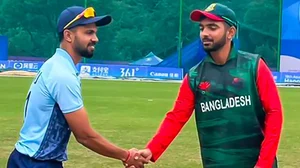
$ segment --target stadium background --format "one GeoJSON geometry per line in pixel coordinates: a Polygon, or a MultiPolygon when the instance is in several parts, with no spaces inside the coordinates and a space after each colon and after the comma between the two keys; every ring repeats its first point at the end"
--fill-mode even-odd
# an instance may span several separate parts
{"type": "Polygon", "coordinates": [[[262,55],[273,72],[274,78],[277,83],[290,84],[300,84],[300,53],[298,47],[300,43],[299,1],[295,0],[235,0],[217,1],[207,0],[203,1],[181,0],[177,2],[170,0],[132,0],[114,1],[92,0],[56,1],[38,0],[28,0],[24,1],[14,0],[0,0],[0,70],[5,71],[13,69],[32,71],[37,71],[44,61],[50,57],[55,52],[55,48],[59,45],[56,32],[56,24],[58,16],[63,9],[71,5],[91,6],[95,8],[98,15],[110,14],[114,19],[113,24],[99,29],[98,35],[100,40],[96,47],[95,56],[91,59],[83,59],[82,63],[87,63],[88,65],[79,64],[78,68],[88,77],[108,77],[119,78],[130,77],[181,80],[184,74],[194,65],[200,61],[206,55],[202,48],[201,41],[199,37],[199,25],[190,21],[189,16],[191,11],[195,9],[202,9],[214,2],[220,2],[232,8],[236,13],[240,25],[237,37],[234,41],[236,46],[243,51],[262,55]],[[28,63],[20,62],[11,62],[16,61],[32,61],[28,63]]]}
{"type": "MultiPolygon", "coordinates": [[[[234,40],[242,51],[263,55],[273,72],[274,78],[278,85],[300,85],[300,57],[299,44],[300,38],[299,7],[300,1],[292,0],[277,1],[273,0],[219,0],[215,1],[207,0],[202,1],[182,0],[114,0],[110,1],[98,0],[77,0],[69,1],[47,0],[0,0],[0,75],[12,70],[37,71],[44,61],[52,55],[58,45],[55,29],[57,17],[64,8],[72,5],[93,6],[96,10],[98,15],[109,14],[114,17],[114,22],[109,26],[99,29],[99,36],[100,42],[97,46],[94,59],[85,59],[78,67],[82,74],[87,71],[87,76],[96,77],[113,77],[118,78],[131,77],[150,78],[154,75],[156,79],[175,79],[179,81],[188,68],[200,61],[204,56],[199,37],[199,26],[189,21],[189,15],[192,10],[198,8],[204,8],[212,2],[222,2],[235,10],[240,24],[238,39],[234,40]]],[[[89,112],[91,122],[96,130],[113,142],[125,148],[143,148],[146,143],[153,135],[165,114],[172,106],[179,87],[179,83],[145,82],[130,82],[103,80],[82,80],[85,105],[89,112]]],[[[20,128],[22,124],[24,103],[32,78],[1,77],[0,118],[0,167],[5,167],[9,155],[18,137],[20,128]]],[[[279,88],[280,93],[283,104],[285,117],[284,128],[278,155],[280,167],[287,168],[299,167],[299,157],[300,153],[299,138],[299,89],[289,88],[279,88]]],[[[198,141],[195,130],[195,122],[192,118],[180,134],[158,162],[148,167],[159,168],[197,167],[201,164],[199,158],[198,141]]],[[[114,160],[101,157],[78,144],[72,135],[69,147],[69,160],[65,167],[83,168],[88,167],[123,167],[120,163],[114,160]]]]}
{"type": "Polygon", "coordinates": [[[189,18],[190,12],[194,9],[204,8],[212,2],[220,2],[232,8],[236,13],[240,26],[238,37],[238,45],[240,49],[247,52],[260,54],[264,56],[272,70],[279,70],[280,30],[281,3],[277,0],[243,0],[213,1],[209,0],[201,1],[196,1],[188,0],[175,2],[172,0],[129,0],[115,1],[93,0],[56,1],[38,0],[28,0],[24,1],[14,0],[0,0],[0,24],[1,22],[0,34],[8,37],[8,59],[19,60],[44,60],[48,58],[53,54],[58,44],[55,26],[58,16],[63,9],[71,5],[92,6],[96,9],[97,15],[109,14],[113,16],[114,22],[109,26],[101,28],[98,33],[100,42],[97,46],[95,56],[91,59],[82,61],[88,63],[123,64],[131,63],[147,56],[148,54],[157,56],[156,61],[151,65],[158,65],[164,67],[177,67],[184,68],[189,67],[203,57],[202,49],[199,44],[199,25],[191,22],[189,18]],[[181,53],[178,58],[177,53],[181,53]]]}

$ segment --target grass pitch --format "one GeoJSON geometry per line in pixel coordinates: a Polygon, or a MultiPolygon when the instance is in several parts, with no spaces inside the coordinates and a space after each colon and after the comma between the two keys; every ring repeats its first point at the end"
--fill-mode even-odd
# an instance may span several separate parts
{"type": "MultiPolygon", "coordinates": [[[[179,84],[173,83],[157,83],[135,82],[109,81],[93,80],[82,80],[82,87],[84,102],[89,114],[90,120],[94,128],[100,133],[108,139],[118,145],[125,148],[143,148],[156,131],[166,112],[171,109],[178,92],[179,84]]],[[[22,125],[23,109],[27,91],[33,78],[22,78],[0,77],[1,86],[0,109],[0,167],[6,167],[7,159],[17,140],[19,131],[22,125]]],[[[279,166],[282,168],[296,168],[300,166],[300,122],[300,106],[299,102],[300,94],[300,89],[290,88],[280,88],[280,93],[284,108],[284,127],[278,154],[279,166]]],[[[201,167],[199,148],[195,125],[193,116],[179,135],[158,161],[157,163],[145,166],[155,168],[188,168],[201,167]]],[[[68,149],[69,159],[65,164],[65,168],[122,168],[123,166],[119,161],[97,155],[77,143],[72,135],[68,149]]]]}

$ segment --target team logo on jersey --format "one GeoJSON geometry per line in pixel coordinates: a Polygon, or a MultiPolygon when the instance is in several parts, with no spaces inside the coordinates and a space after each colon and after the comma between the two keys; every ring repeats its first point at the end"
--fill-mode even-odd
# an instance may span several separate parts
{"type": "Polygon", "coordinates": [[[211,84],[208,82],[201,82],[198,87],[202,92],[203,95],[205,92],[206,91],[209,89],[211,84]]]}
{"type": "Polygon", "coordinates": [[[234,77],[232,81],[232,85],[236,87],[241,88],[243,87],[244,83],[243,79],[235,77],[234,77]]]}
{"type": "Polygon", "coordinates": [[[202,82],[199,84],[199,88],[204,91],[205,91],[210,87],[210,83],[208,82],[202,82]]]}
{"type": "Polygon", "coordinates": [[[233,79],[232,83],[235,84],[242,82],[241,81],[241,79],[239,78],[233,78],[233,79]]]}

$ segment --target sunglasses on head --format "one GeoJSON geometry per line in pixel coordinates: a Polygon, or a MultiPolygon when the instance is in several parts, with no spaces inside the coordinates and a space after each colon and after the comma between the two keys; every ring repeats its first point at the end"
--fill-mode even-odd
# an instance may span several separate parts
{"type": "Polygon", "coordinates": [[[64,25],[64,29],[65,29],[75,22],[76,21],[82,18],[82,17],[87,18],[91,18],[95,17],[96,13],[95,15],[95,11],[93,7],[89,7],[87,8],[83,11],[83,12],[78,15],[65,26],[64,25]]]}

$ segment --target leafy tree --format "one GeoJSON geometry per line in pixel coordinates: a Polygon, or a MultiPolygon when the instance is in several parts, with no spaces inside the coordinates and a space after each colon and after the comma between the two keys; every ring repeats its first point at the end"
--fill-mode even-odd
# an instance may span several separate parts
{"type": "MultiPolygon", "coordinates": [[[[177,51],[179,32],[179,1],[169,0],[115,0],[111,1],[97,0],[88,0],[88,6],[93,6],[98,16],[108,14],[113,16],[113,22],[110,26],[101,27],[98,31],[99,42],[96,47],[94,60],[131,61],[136,60],[143,57],[151,51],[160,57],[165,58],[172,53],[177,51]]],[[[63,1],[55,0],[0,0],[0,33],[9,37],[9,55],[34,56],[48,58],[52,55],[58,45],[56,29],[57,18],[62,10],[69,6],[76,5],[84,6],[84,0],[63,1]]],[[[229,6],[235,11],[240,24],[239,35],[241,49],[250,52],[262,54],[271,66],[276,67],[277,65],[278,42],[279,12],[279,0],[219,0],[215,1],[211,0],[202,1],[184,0],[183,3],[182,28],[182,45],[184,46],[199,38],[199,25],[192,22],[189,18],[191,11],[195,9],[202,9],[214,2],[219,2],[229,6]]]]}

